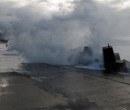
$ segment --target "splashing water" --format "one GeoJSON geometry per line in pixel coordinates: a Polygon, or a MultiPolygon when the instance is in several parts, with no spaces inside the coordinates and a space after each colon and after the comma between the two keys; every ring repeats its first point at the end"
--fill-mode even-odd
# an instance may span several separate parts
{"type": "Polygon", "coordinates": [[[83,47],[89,44],[91,44],[96,57],[102,55],[101,47],[109,43],[114,46],[116,51],[119,51],[121,56],[129,60],[129,53],[128,55],[129,47],[130,24],[129,19],[130,15],[128,14],[130,9],[126,8],[121,10],[116,10],[118,9],[106,5],[94,0],[84,1],[86,0],[74,0],[68,1],[64,3],[53,3],[49,0],[43,2],[41,1],[32,1],[25,3],[19,1],[0,1],[0,9],[2,10],[0,13],[0,30],[4,32],[5,34],[10,40],[8,50],[17,50],[28,62],[39,63],[59,64],[68,65],[77,63],[77,58],[83,47]],[[118,49],[122,49],[121,51],[118,49]]]}

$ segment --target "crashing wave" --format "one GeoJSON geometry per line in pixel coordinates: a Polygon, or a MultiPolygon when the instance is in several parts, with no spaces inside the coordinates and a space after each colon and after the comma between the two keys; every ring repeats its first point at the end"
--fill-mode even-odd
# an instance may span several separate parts
{"type": "Polygon", "coordinates": [[[83,68],[95,70],[104,70],[104,67],[102,62],[100,58],[99,59],[97,55],[96,57],[93,53],[93,51],[91,47],[89,46],[85,46],[83,51],[81,52],[79,56],[78,65],[77,65],[74,67],[83,68]]]}

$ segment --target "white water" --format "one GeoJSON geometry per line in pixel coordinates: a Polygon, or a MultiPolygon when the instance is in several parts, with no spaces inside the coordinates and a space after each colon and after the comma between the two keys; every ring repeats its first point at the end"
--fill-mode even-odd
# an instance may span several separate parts
{"type": "Polygon", "coordinates": [[[86,65],[80,65],[74,67],[80,68],[93,70],[104,70],[103,64],[99,63],[92,63],[94,64],[86,65]]]}
{"type": "Polygon", "coordinates": [[[21,62],[21,57],[17,54],[18,55],[14,54],[14,52],[9,52],[8,54],[7,49],[5,44],[1,44],[0,42],[0,73],[9,72],[13,72],[18,69],[21,62]]]}
{"type": "Polygon", "coordinates": [[[103,46],[106,46],[108,43],[114,47],[115,52],[119,52],[122,58],[129,60],[130,56],[129,50],[130,51],[129,45],[130,39],[130,24],[129,19],[130,17],[129,12],[129,8],[127,8],[120,10],[109,6],[109,5],[92,0],[87,1],[83,0],[73,1],[68,3],[72,5],[66,9],[62,7],[54,11],[49,10],[48,1],[43,2],[39,1],[33,1],[29,2],[25,5],[19,5],[20,1],[12,3],[8,1],[0,1],[0,11],[1,9],[0,16],[0,30],[6,33],[5,35],[10,39],[9,46],[9,50],[17,50],[27,62],[36,63],[43,63],[68,65],[75,64],[76,61],[79,54],[82,50],[84,46],[91,44],[92,45],[95,56],[99,56],[103,53],[101,51],[103,46]]]}

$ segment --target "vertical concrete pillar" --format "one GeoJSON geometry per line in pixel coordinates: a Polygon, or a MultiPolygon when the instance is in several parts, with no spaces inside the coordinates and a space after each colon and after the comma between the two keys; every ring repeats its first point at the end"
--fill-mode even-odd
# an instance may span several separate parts
{"type": "Polygon", "coordinates": [[[109,46],[103,47],[103,54],[104,66],[106,70],[113,70],[115,67],[115,61],[116,61],[113,49],[112,47],[108,45],[109,46]]]}

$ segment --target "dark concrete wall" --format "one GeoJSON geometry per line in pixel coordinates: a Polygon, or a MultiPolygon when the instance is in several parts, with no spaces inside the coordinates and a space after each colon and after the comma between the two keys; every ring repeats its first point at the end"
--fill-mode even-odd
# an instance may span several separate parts
{"type": "Polygon", "coordinates": [[[113,49],[111,46],[106,46],[108,47],[103,47],[103,56],[104,62],[104,66],[106,70],[113,70],[115,65],[115,57],[113,49]]]}

